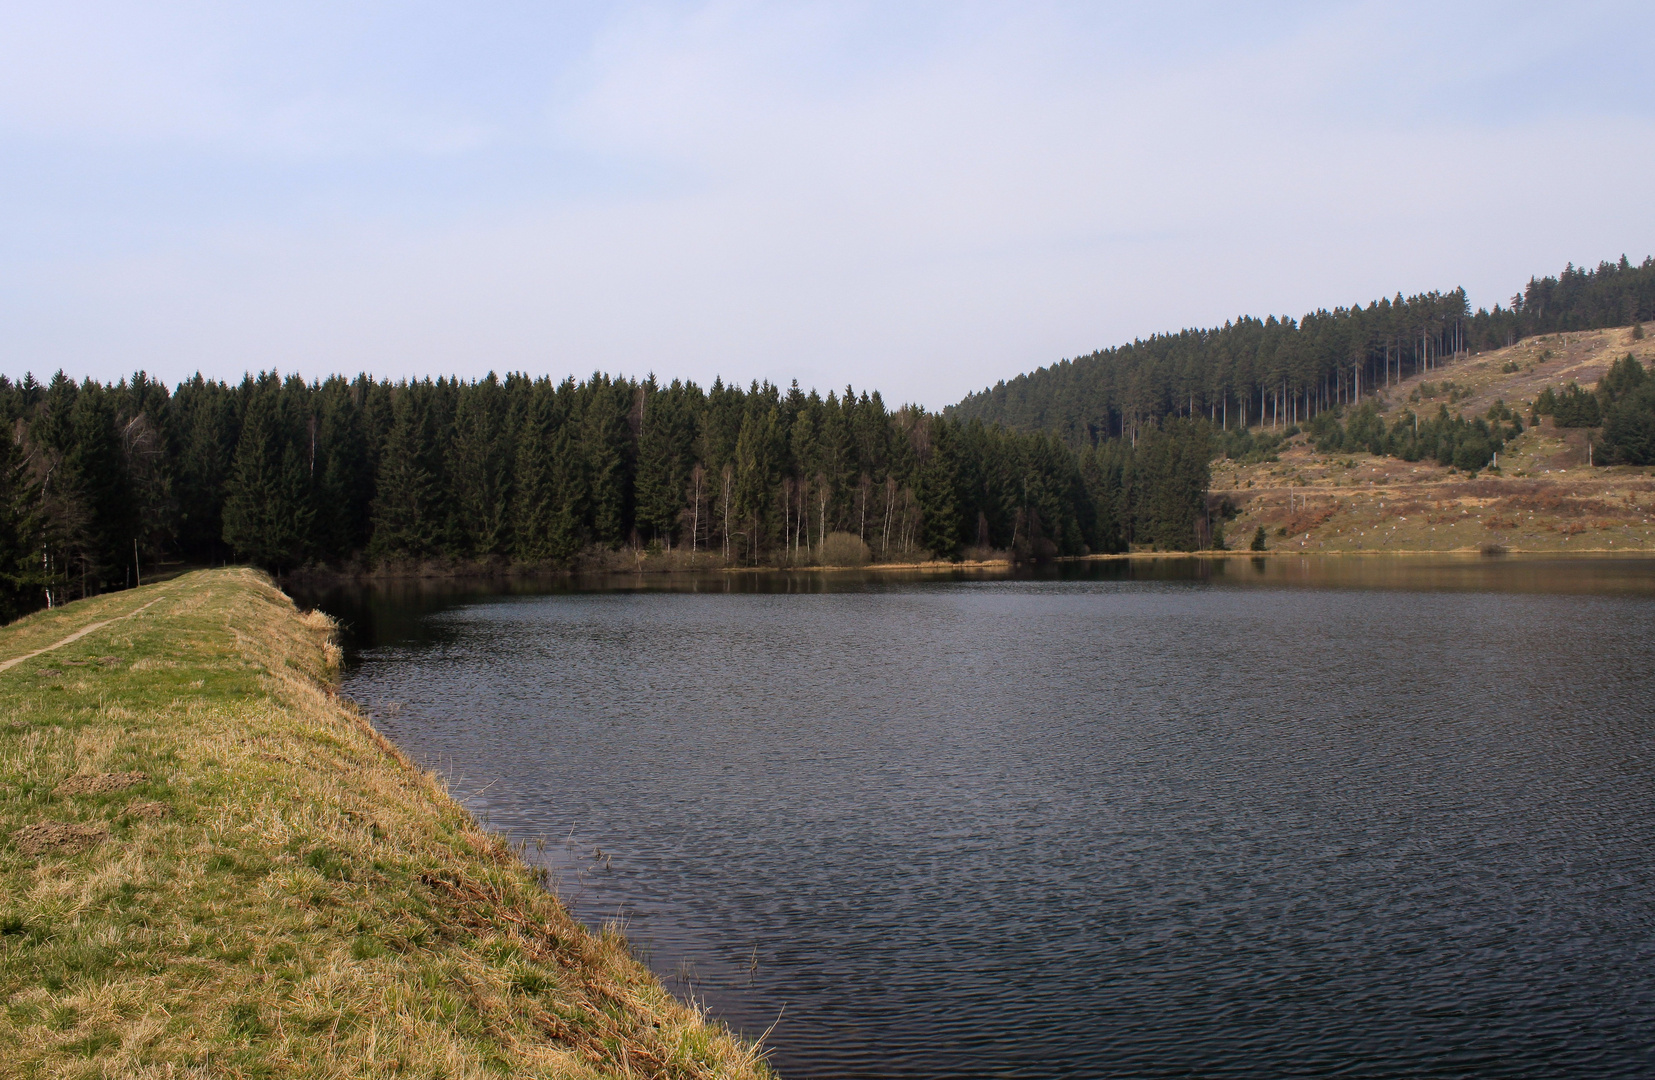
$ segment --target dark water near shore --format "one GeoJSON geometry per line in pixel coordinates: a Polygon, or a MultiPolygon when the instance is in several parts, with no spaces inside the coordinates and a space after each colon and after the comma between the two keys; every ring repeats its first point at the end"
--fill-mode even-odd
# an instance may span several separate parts
{"type": "Polygon", "coordinates": [[[1655,562],[1447,558],[1089,564],[1028,578],[754,575],[522,585],[509,592],[457,585],[299,592],[350,623],[353,663],[345,687],[414,758],[446,775],[471,808],[550,865],[582,919],[620,919],[671,990],[693,996],[749,1035],[771,1027],[772,1061],[784,1076],[1655,1076],[1655,562]]]}

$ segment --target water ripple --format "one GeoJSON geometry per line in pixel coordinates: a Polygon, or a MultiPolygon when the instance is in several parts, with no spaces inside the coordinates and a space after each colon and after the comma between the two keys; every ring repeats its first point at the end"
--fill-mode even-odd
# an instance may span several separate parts
{"type": "Polygon", "coordinates": [[[1655,601],[1635,595],[1224,587],[1220,583],[1119,581],[961,582],[788,595],[580,593],[478,597],[429,609],[380,597],[375,625],[400,628],[366,643],[347,684],[386,729],[418,759],[445,772],[495,828],[548,841],[542,854],[583,919],[620,918],[662,978],[752,1034],[786,1013],[769,1040],[783,1076],[1644,1076],[1655,1072],[1655,813],[1648,643],[1655,635],[1655,601]]]}

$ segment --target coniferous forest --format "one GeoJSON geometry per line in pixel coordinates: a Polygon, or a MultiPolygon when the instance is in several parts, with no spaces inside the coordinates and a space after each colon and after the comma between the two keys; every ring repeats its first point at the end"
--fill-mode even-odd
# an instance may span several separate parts
{"type": "MultiPolygon", "coordinates": [[[[1158,336],[1022,375],[935,415],[912,405],[889,410],[877,393],[830,393],[619,378],[553,381],[517,374],[468,382],[250,376],[235,385],[197,377],[170,389],[141,373],[112,383],[0,378],[0,560],[0,618],[138,581],[147,566],[246,560],[280,572],[309,568],[362,569],[423,563],[553,569],[602,562],[607,552],[675,554],[697,565],[785,566],[1008,553],[1020,560],[1123,550],[1133,544],[1184,551],[1223,544],[1205,498],[1213,453],[1232,452],[1247,427],[1306,425],[1321,444],[1475,465],[1523,427],[1515,413],[1466,421],[1446,414],[1386,430],[1368,405],[1375,392],[1460,352],[1506,345],[1528,334],[1629,324],[1655,315],[1655,259],[1635,266],[1625,260],[1532,281],[1508,306],[1470,313],[1463,289],[1316,312],[1300,320],[1243,318],[1219,328],[1158,336]]],[[[1655,460],[1655,395],[1629,367],[1589,402],[1543,402],[1543,407],[1605,415],[1605,460],[1655,460]]]]}
{"type": "Polygon", "coordinates": [[[386,382],[364,377],[310,382],[268,373],[231,385],[197,377],[170,390],[140,374],[110,385],[58,375],[49,383],[0,381],[0,411],[13,437],[0,440],[4,616],[130,583],[159,562],[250,561],[280,572],[307,567],[361,568],[429,561],[561,569],[619,550],[689,554],[698,565],[805,565],[874,559],[959,558],[975,549],[1032,558],[1122,549],[1133,541],[1186,550],[1210,543],[1204,510],[1210,448],[1200,425],[1171,424],[1133,446],[1108,443],[1078,451],[1053,437],[885,405],[878,394],[784,392],[771,385],[701,387],[594,376],[582,382],[528,378],[386,382]]]}
{"type": "Polygon", "coordinates": [[[1453,354],[1503,347],[1534,334],[1623,326],[1655,318],[1655,257],[1633,265],[1623,256],[1618,263],[1603,262],[1594,270],[1566,267],[1559,276],[1534,279],[1506,305],[1471,312],[1464,291],[1434,292],[1313,312],[1300,319],[1243,317],[1218,327],[1163,334],[1058,363],[969,396],[949,411],[952,416],[1053,433],[1076,446],[1131,435],[1173,416],[1205,418],[1221,430],[1264,424],[1278,428],[1301,425],[1325,411],[1359,406],[1375,393],[1412,374],[1431,371],[1453,354]]]}

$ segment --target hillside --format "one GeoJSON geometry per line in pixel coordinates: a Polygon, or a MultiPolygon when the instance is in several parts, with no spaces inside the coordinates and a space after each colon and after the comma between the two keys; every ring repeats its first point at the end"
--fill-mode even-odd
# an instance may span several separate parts
{"type": "Polygon", "coordinates": [[[1049,365],[967,396],[946,412],[954,418],[1052,433],[1077,446],[1117,437],[1131,440],[1170,416],[1207,417],[1218,423],[1248,426],[1279,417],[1298,421],[1334,405],[1359,401],[1401,376],[1435,371],[1448,362],[1541,335],[1619,326],[1655,316],[1655,257],[1634,265],[1623,256],[1618,263],[1603,262],[1595,269],[1567,267],[1556,277],[1532,278],[1507,307],[1471,310],[1464,289],[1395,297],[1307,313],[1301,318],[1244,316],[1213,327],[1158,334],[1049,365]]]}
{"type": "MultiPolygon", "coordinates": [[[[1361,453],[1319,454],[1303,435],[1291,439],[1274,460],[1249,464],[1219,459],[1213,465],[1212,500],[1216,507],[1228,501],[1240,514],[1226,525],[1229,547],[1245,548],[1257,527],[1265,527],[1271,549],[1314,551],[1476,550],[1496,545],[1510,550],[1617,551],[1655,549],[1655,477],[1649,467],[1589,467],[1586,430],[1560,430],[1545,417],[1506,446],[1496,467],[1474,477],[1427,460],[1415,463],[1361,453]]],[[[1655,339],[1634,340],[1630,327],[1536,336],[1506,348],[1477,353],[1425,375],[1409,377],[1381,392],[1388,422],[1410,409],[1431,413],[1444,404],[1470,418],[1501,400],[1527,418],[1529,405],[1542,390],[1575,382],[1589,389],[1614,360],[1631,353],[1648,366],[1655,362],[1655,339]]]]}
{"type": "Polygon", "coordinates": [[[259,573],[235,569],[206,571],[41,612],[0,630],[0,990],[0,1076],[243,1077],[735,1077],[768,1075],[753,1049],[670,997],[614,932],[595,935],[576,922],[513,848],[487,831],[328,689],[338,656],[325,615],[303,615],[259,573]]]}

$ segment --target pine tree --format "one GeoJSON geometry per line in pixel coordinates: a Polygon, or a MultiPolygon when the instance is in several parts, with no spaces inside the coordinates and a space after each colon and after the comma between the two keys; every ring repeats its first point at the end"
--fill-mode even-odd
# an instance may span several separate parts
{"type": "Polygon", "coordinates": [[[508,537],[509,482],[504,394],[496,377],[492,374],[460,394],[455,412],[455,431],[450,470],[455,518],[453,531],[463,552],[474,559],[504,554],[508,537]]]}
{"type": "Polygon", "coordinates": [[[583,465],[586,498],[593,541],[614,548],[625,542],[630,532],[634,450],[633,408],[635,391],[630,383],[594,374],[582,395],[579,441],[579,450],[583,465]]]}
{"type": "Polygon", "coordinates": [[[733,500],[729,523],[732,533],[743,534],[746,548],[737,554],[749,561],[756,561],[758,551],[768,540],[773,508],[773,494],[779,486],[781,459],[780,407],[768,394],[759,394],[756,387],[749,394],[742,425],[735,447],[733,500]]]}
{"type": "Polygon", "coordinates": [[[401,387],[393,402],[393,420],[381,455],[373,513],[373,532],[368,551],[377,560],[430,557],[438,554],[446,521],[441,509],[439,450],[434,418],[428,401],[429,385],[409,384],[401,387]]]}
{"type": "Polygon", "coordinates": [[[223,512],[227,483],[240,434],[240,425],[234,392],[222,383],[207,381],[199,373],[180,386],[168,405],[173,436],[173,487],[178,511],[176,544],[185,558],[198,561],[214,561],[223,555],[223,512]]]}
{"type": "Polygon", "coordinates": [[[87,516],[74,555],[74,570],[79,576],[81,593],[95,591],[107,584],[121,584],[130,565],[131,546],[137,532],[130,485],[111,391],[89,379],[75,397],[70,416],[71,442],[63,458],[60,473],[62,486],[73,495],[87,516]]]}
{"type": "Polygon", "coordinates": [[[1081,454],[1080,469],[1088,503],[1093,515],[1086,543],[1095,553],[1115,553],[1127,550],[1127,541],[1123,531],[1124,503],[1122,446],[1117,440],[1100,447],[1087,447],[1081,454]]]}
{"type": "Polygon", "coordinates": [[[40,525],[42,532],[42,572],[45,579],[43,586],[48,604],[62,603],[70,597],[73,583],[84,581],[85,552],[92,546],[93,511],[65,464],[77,444],[72,414],[79,395],[79,386],[60,370],[39,395],[27,433],[26,456],[30,464],[31,480],[39,492],[40,525]]]}
{"type": "Polygon", "coordinates": [[[518,428],[513,491],[513,553],[523,561],[568,564],[585,545],[585,487],[582,460],[575,445],[569,414],[576,395],[572,380],[555,389],[542,380],[529,391],[518,428]]]}
{"type": "Polygon", "coordinates": [[[685,504],[685,489],[691,463],[689,457],[693,433],[682,387],[676,382],[667,390],[658,389],[652,376],[644,385],[642,424],[638,447],[636,487],[636,517],[640,533],[648,539],[664,541],[670,548],[685,504]]]}
{"type": "Polygon", "coordinates": [[[308,546],[314,515],[309,482],[307,446],[303,448],[294,420],[274,372],[244,386],[249,396],[231,469],[223,515],[223,539],[238,556],[277,571],[302,564],[309,555],[308,546]]]}
{"type": "Polygon", "coordinates": [[[14,437],[18,425],[12,424],[0,433],[0,622],[8,622],[41,606],[45,600],[42,587],[45,583],[42,559],[44,538],[39,507],[39,489],[28,469],[24,449],[14,437]]]}
{"type": "Polygon", "coordinates": [[[315,462],[313,476],[316,493],[316,513],[311,534],[314,557],[323,562],[344,562],[362,551],[369,538],[373,480],[364,417],[358,402],[366,396],[365,379],[352,386],[338,376],[323,383],[314,397],[315,462]]]}
{"type": "Polygon", "coordinates": [[[952,425],[938,416],[919,421],[929,429],[928,448],[922,459],[915,486],[915,495],[922,518],[922,545],[938,559],[957,559],[960,545],[960,529],[957,492],[957,466],[952,425]]]}
{"type": "Polygon", "coordinates": [[[1211,438],[1205,424],[1180,419],[1166,424],[1162,429],[1149,431],[1134,456],[1133,511],[1135,541],[1151,544],[1159,550],[1195,550],[1201,546],[1198,523],[1203,520],[1206,493],[1210,483],[1211,438]]]}

